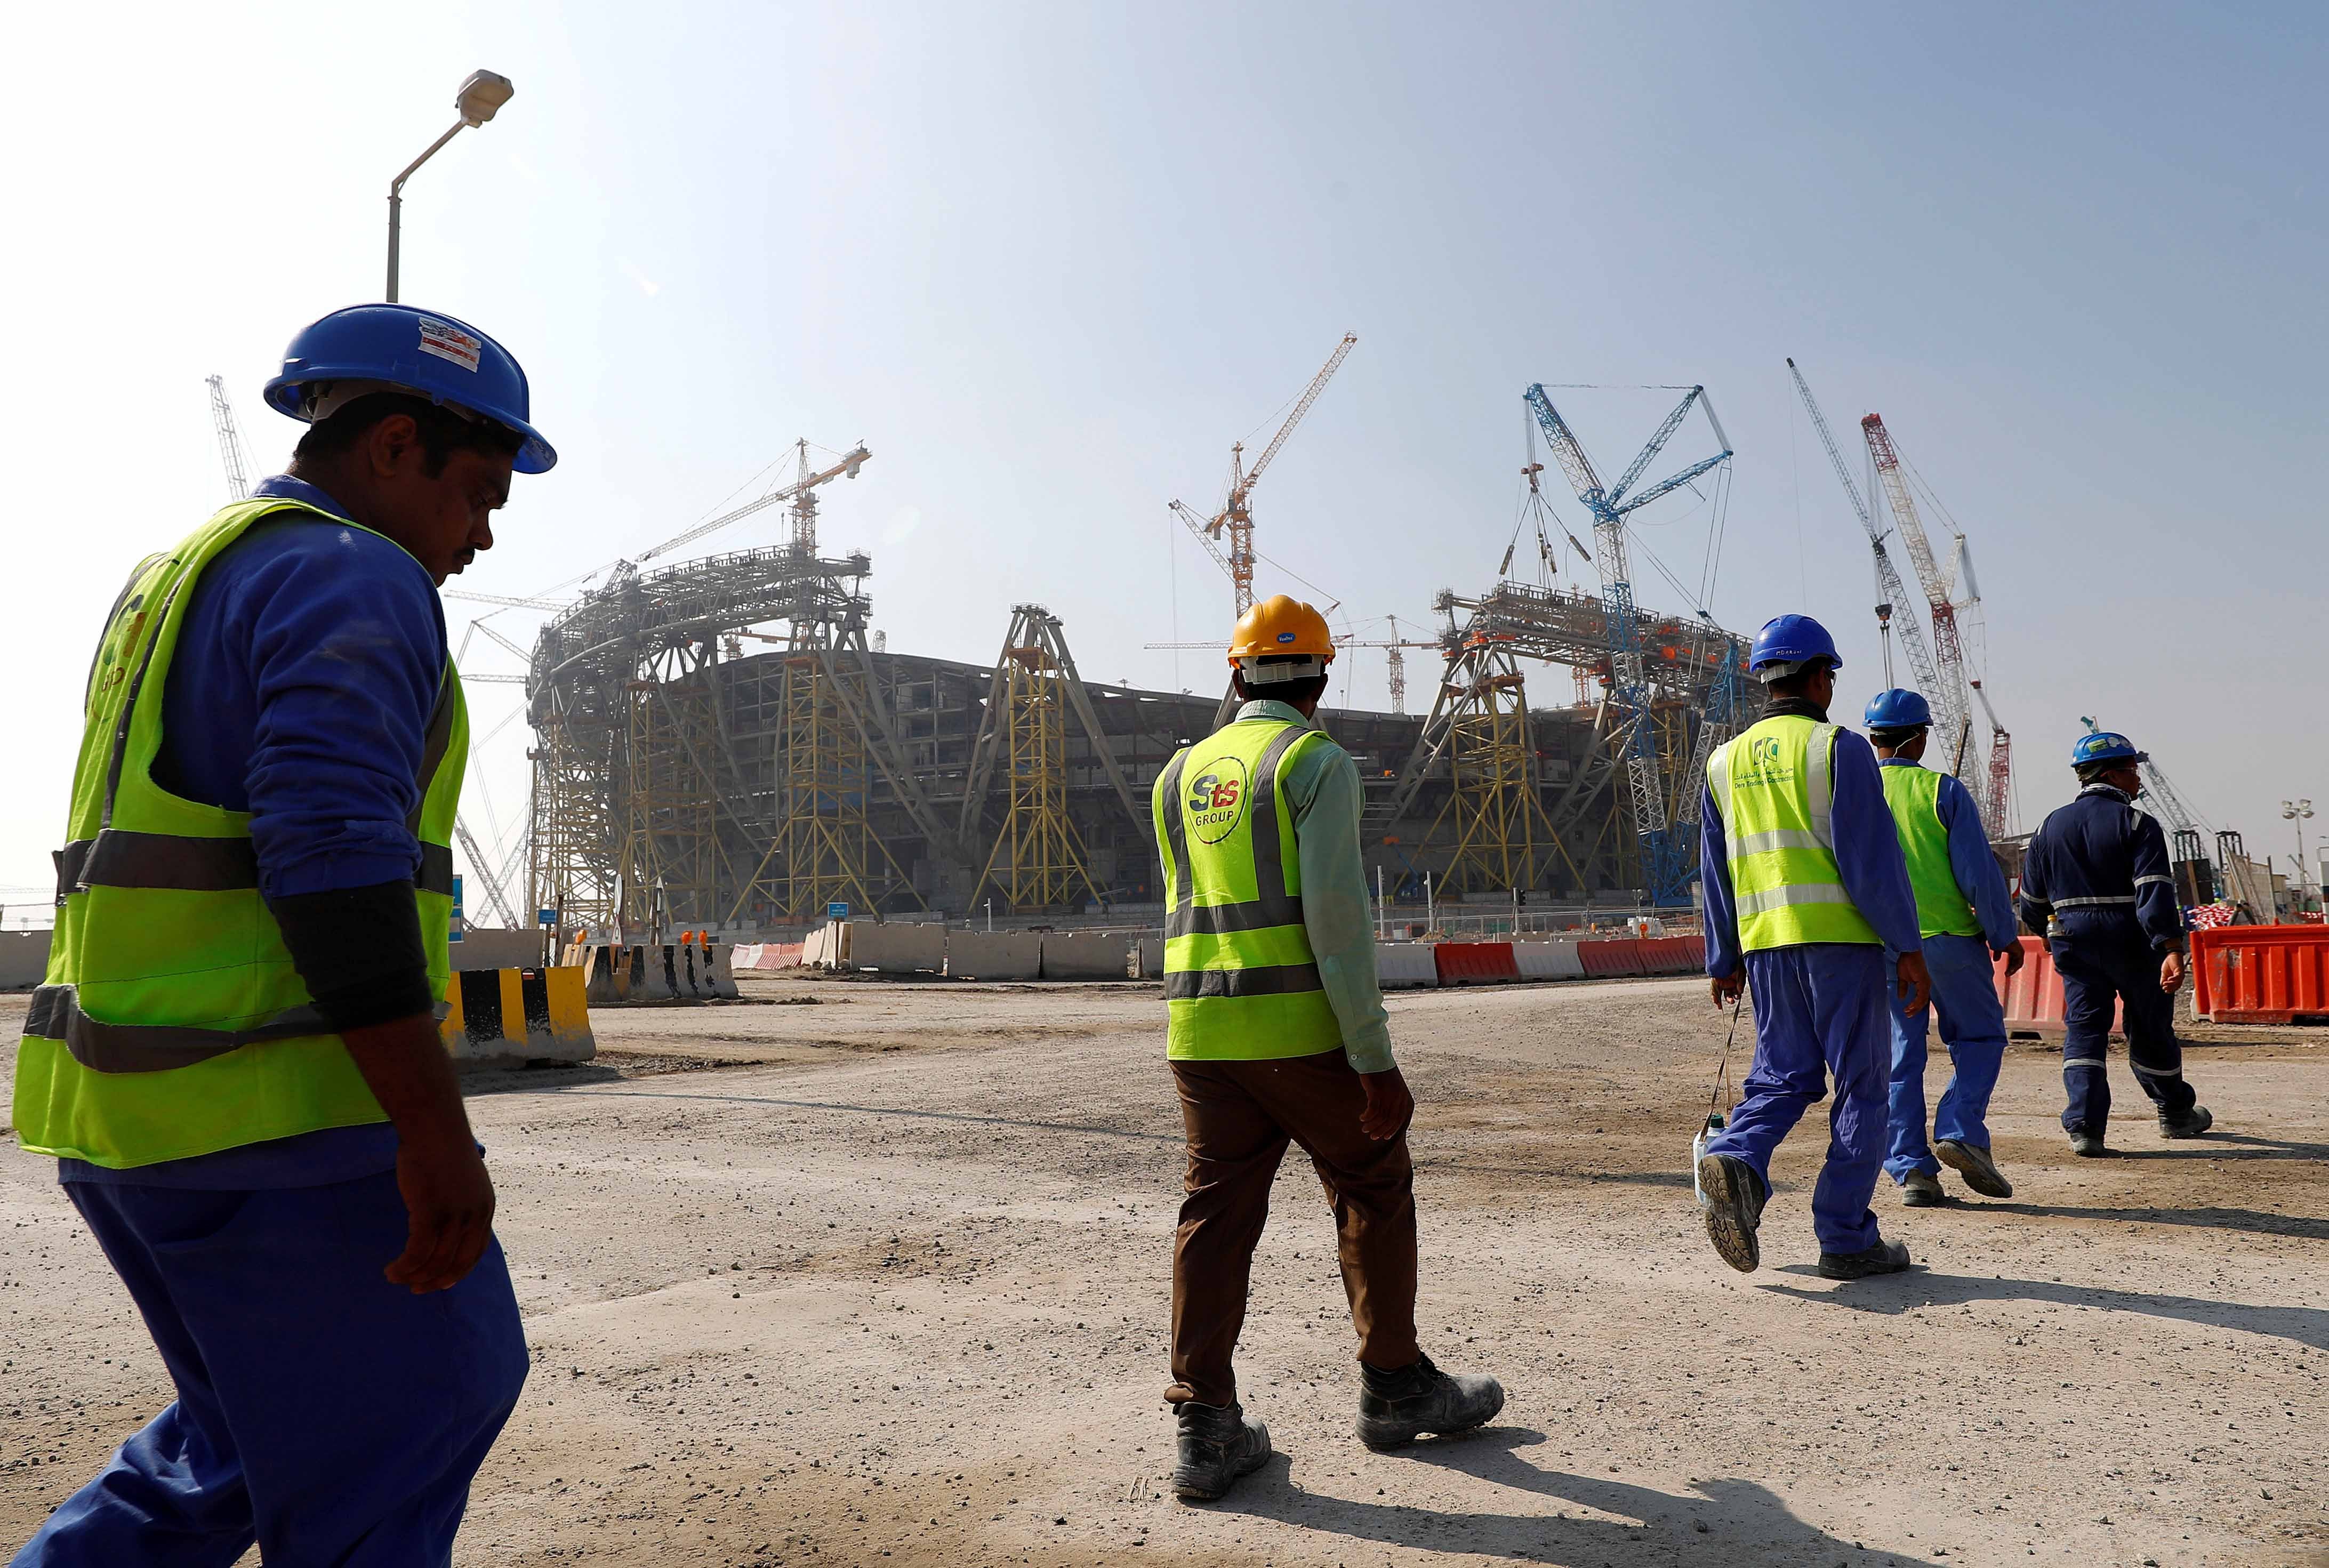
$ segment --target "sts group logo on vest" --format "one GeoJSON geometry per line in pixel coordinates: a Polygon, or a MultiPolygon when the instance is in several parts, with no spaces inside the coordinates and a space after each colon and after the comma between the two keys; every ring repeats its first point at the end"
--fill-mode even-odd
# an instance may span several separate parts
{"type": "Polygon", "coordinates": [[[1236,828],[1245,810],[1248,780],[1244,763],[1235,756],[1222,756],[1204,765],[1200,775],[1186,784],[1183,801],[1189,832],[1203,844],[1217,844],[1236,828]]]}

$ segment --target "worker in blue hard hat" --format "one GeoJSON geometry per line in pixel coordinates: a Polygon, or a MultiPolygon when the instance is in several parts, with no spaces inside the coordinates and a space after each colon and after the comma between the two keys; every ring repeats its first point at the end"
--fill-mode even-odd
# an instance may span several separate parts
{"type": "Polygon", "coordinates": [[[305,425],[288,469],[138,564],[107,621],[92,670],[59,882],[56,941],[18,1053],[13,1124],[24,1148],[58,1158],[61,1179],[143,1315],[178,1395],[53,1513],[16,1564],[225,1564],[255,1545],[268,1563],[446,1563],[472,1479],[517,1400],[529,1362],[509,1274],[491,1228],[495,1197],[435,1019],[447,990],[454,826],[468,731],[437,589],[486,548],[514,473],[542,473],[556,457],[532,425],[525,374],[499,343],[453,317],[389,304],[335,311],[295,336],[266,400],[305,425]]]}
{"type": "Polygon", "coordinates": [[[1959,1172],[1969,1189],[1985,1197],[2010,1198],[2013,1185],[1995,1164],[1985,1119],[2006,1046],[2004,1018],[1992,954],[2002,957],[2010,974],[2024,964],[2012,899],[1971,792],[1957,779],[1921,766],[1933,718],[1924,696],[1898,687],[1874,697],[1863,714],[1908,866],[1933,996],[1929,1012],[1893,1014],[1889,1144],[1884,1170],[1900,1185],[1907,1207],[1936,1206],[1947,1201],[1938,1174],[1944,1164],[1959,1172]],[[1934,1111],[1932,1145],[1928,1146],[1924,1087],[1928,1015],[1936,1014],[1954,1072],[1934,1111]]]}
{"type": "Polygon", "coordinates": [[[2130,1066],[2136,1082],[2155,1107],[2163,1138],[2198,1138],[2212,1126],[2212,1117],[2183,1076],[2181,1045],[2173,1028],[2173,997],[2184,980],[2185,924],[2175,891],[2164,835],[2156,820],[2134,806],[2143,789],[2140,765],[2149,758],[2121,733],[2098,731],[2077,741],[2070,759],[2081,787],[2076,798],[2048,815],[2025,851],[2019,910],[2025,927],[2045,938],[2064,989],[2063,1072],[2067,1104],[2060,1119],[2075,1155],[2105,1156],[2110,1100],[2106,1047],[2116,1003],[2122,1006],[2130,1066]]]}
{"type": "Polygon", "coordinates": [[[1764,717],[1711,757],[1701,815],[1706,965],[1716,1006],[1735,1005],[1747,987],[1755,997],[1756,1049],[1740,1102],[1724,1128],[1709,1138],[1697,1168],[1709,1235],[1722,1260],[1744,1272],[1759,1266],[1759,1230],[1773,1151],[1834,1079],[1831,1139],[1811,1205],[1823,1276],[1848,1280],[1909,1268],[1907,1247],[1884,1239],[1870,1205],[1886,1149],[1889,1018],[1896,993],[1903,1011],[1920,1014],[1929,993],[1917,910],[1903,855],[1870,743],[1827,719],[1841,659],[1826,629],[1806,616],[1786,615],[1767,623],[1752,645],[1750,669],[1770,694],[1764,717]]]}

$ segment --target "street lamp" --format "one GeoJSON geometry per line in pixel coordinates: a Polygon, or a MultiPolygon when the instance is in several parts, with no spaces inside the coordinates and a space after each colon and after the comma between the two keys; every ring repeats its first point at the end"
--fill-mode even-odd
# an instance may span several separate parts
{"type": "Polygon", "coordinates": [[[455,102],[461,118],[438,137],[392,181],[388,196],[391,209],[388,241],[386,301],[398,303],[401,222],[401,191],[407,178],[463,128],[483,126],[514,94],[514,86],[507,77],[482,70],[472,72],[462,83],[455,102]]]}
{"type": "Polygon", "coordinates": [[[2304,822],[2315,815],[2309,798],[2280,801],[2283,819],[2292,820],[2296,825],[2299,847],[2296,862],[2298,876],[2297,896],[2300,907],[2305,895],[2305,852],[2304,822]]]}

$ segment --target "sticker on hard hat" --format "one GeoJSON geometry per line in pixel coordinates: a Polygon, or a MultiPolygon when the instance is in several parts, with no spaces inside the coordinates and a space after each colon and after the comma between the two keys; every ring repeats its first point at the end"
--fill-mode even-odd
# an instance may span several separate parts
{"type": "Polygon", "coordinates": [[[1210,845],[1219,843],[1236,828],[1244,812],[1247,791],[1246,768],[1241,759],[1227,754],[1203,765],[1183,789],[1187,830],[1201,842],[1210,845]]]}
{"type": "Polygon", "coordinates": [[[472,373],[478,371],[482,346],[480,338],[448,322],[424,316],[417,317],[420,336],[419,346],[421,352],[451,362],[472,373]]]}
{"type": "Polygon", "coordinates": [[[1289,630],[1277,634],[1276,641],[1280,644],[1288,644],[1297,640],[1297,633],[1289,630]]]}

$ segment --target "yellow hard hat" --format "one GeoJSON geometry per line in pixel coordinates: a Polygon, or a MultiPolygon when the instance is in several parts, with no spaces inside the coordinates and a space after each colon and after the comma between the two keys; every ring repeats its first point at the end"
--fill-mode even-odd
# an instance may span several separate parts
{"type": "Polygon", "coordinates": [[[1336,653],[1325,618],[1311,605],[1281,594],[1256,603],[1238,620],[1227,655],[1232,666],[1244,659],[1273,656],[1314,656],[1324,665],[1332,662],[1336,653]]]}

